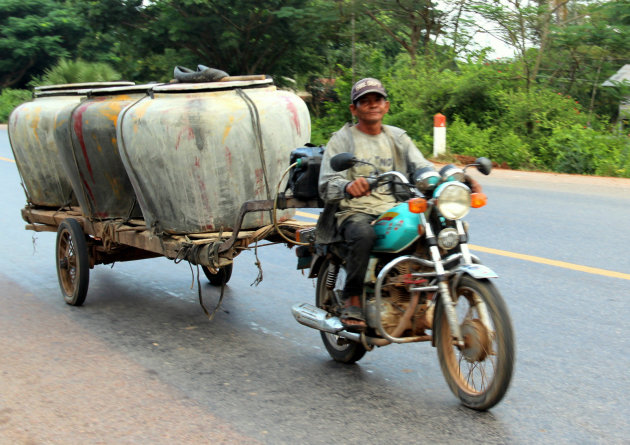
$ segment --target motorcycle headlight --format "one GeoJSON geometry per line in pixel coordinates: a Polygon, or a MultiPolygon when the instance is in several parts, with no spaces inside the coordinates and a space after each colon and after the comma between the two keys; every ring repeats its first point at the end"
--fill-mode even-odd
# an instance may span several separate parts
{"type": "Polygon", "coordinates": [[[437,199],[437,207],[442,216],[450,220],[456,220],[465,217],[469,212],[471,205],[470,189],[464,184],[459,182],[448,182],[440,185],[436,190],[434,195],[437,199]]]}
{"type": "Polygon", "coordinates": [[[447,228],[440,231],[438,235],[438,244],[442,249],[449,250],[455,248],[459,243],[459,235],[456,229],[452,228],[447,228]]]}

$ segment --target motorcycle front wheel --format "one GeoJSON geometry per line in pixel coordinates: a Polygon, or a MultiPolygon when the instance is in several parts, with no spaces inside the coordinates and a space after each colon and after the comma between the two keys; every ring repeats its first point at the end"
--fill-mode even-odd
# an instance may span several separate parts
{"type": "MultiPolygon", "coordinates": [[[[330,313],[335,312],[338,308],[333,292],[338,285],[339,276],[333,276],[336,274],[334,264],[328,259],[323,261],[318,274],[316,289],[316,306],[325,310],[330,313]]],[[[338,362],[349,364],[353,363],[361,359],[367,351],[362,344],[350,341],[334,334],[324,332],[320,332],[324,344],[331,357],[338,362]]]]}
{"type": "Polygon", "coordinates": [[[506,305],[499,292],[489,280],[478,280],[466,275],[461,278],[453,297],[457,318],[464,342],[464,348],[458,347],[453,340],[443,304],[438,305],[435,318],[435,326],[436,344],[440,365],[445,378],[451,390],[465,406],[480,411],[490,409],[503,398],[510,384],[515,358],[515,350],[512,325],[506,305]],[[486,324],[482,323],[484,310],[488,315],[486,324]]]}

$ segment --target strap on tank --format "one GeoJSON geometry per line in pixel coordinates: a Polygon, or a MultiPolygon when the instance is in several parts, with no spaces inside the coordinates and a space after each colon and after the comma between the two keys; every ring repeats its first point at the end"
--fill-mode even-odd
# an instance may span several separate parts
{"type": "MultiPolygon", "coordinates": [[[[245,102],[248,108],[251,117],[253,129],[261,162],[267,197],[268,200],[272,199],[270,189],[268,178],[267,168],[264,154],[264,150],[262,132],[258,110],[253,100],[241,89],[237,88],[235,91],[245,102]]],[[[272,218],[271,212],[269,217],[272,218]]]]}

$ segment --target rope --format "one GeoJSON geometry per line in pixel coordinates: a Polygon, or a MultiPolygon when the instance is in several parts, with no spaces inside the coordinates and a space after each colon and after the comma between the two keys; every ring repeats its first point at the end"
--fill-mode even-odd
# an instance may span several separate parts
{"type": "MultiPolygon", "coordinates": [[[[143,100],[152,98],[148,95],[140,98],[131,104],[125,107],[119,116],[119,123],[118,127],[120,132],[120,137],[118,140],[119,154],[132,183],[134,182],[139,185],[136,191],[134,186],[134,191],[142,196],[143,192],[146,188],[140,179],[135,167],[131,161],[127,150],[123,132],[124,128],[123,122],[126,115],[130,110],[143,100]],[[127,161],[125,165],[124,159],[127,161]]],[[[146,209],[141,209],[154,216],[155,218],[158,214],[153,207],[151,199],[144,199],[146,209]]],[[[159,220],[155,219],[150,228],[155,232],[153,233],[162,232],[159,220]]]]}
{"type": "Polygon", "coordinates": [[[256,240],[255,245],[254,254],[255,252],[255,257],[256,259],[255,264],[259,270],[257,278],[249,285],[251,286],[258,286],[263,280],[263,272],[260,260],[259,259],[257,253],[258,244],[258,240],[256,240]]]}
{"type": "Polygon", "coordinates": [[[185,243],[182,243],[182,247],[178,250],[176,256],[173,260],[175,264],[179,264],[180,263],[188,257],[188,253],[194,248],[194,245],[185,243]]]}
{"type": "MultiPolygon", "coordinates": [[[[197,273],[196,276],[192,267],[192,263],[188,260],[188,264],[190,268],[192,277],[191,290],[194,286],[195,278],[196,278],[198,289],[198,297],[200,305],[206,316],[211,321],[212,321],[223,301],[225,288],[225,274],[222,279],[220,296],[217,304],[211,313],[203,302],[203,295],[201,289],[201,283],[199,277],[199,264],[196,264],[197,273]]],[[[204,246],[202,245],[195,245],[186,243],[182,245],[182,247],[178,252],[176,257],[173,261],[177,264],[189,257],[189,254],[196,257],[198,249],[204,246]]],[[[217,246],[221,243],[215,243],[217,246]]],[[[212,263],[217,265],[218,263],[212,263]]]]}
{"type": "Polygon", "coordinates": [[[271,194],[268,182],[268,177],[264,152],[263,142],[259,114],[256,106],[252,99],[244,92],[240,89],[235,89],[236,93],[244,100],[248,108],[251,117],[253,129],[262,166],[265,185],[267,195],[267,199],[271,199],[271,194]]]}
{"type": "Polygon", "coordinates": [[[24,191],[26,197],[27,205],[34,205],[24,183],[24,178],[22,174],[20,166],[20,162],[13,147],[13,140],[12,142],[10,127],[9,128],[8,134],[10,146],[13,153],[17,168],[20,179],[20,184],[24,191]]]}
{"type": "Polygon", "coordinates": [[[276,194],[274,200],[272,215],[273,225],[278,234],[284,239],[290,243],[302,246],[306,246],[311,243],[297,242],[296,240],[292,240],[285,235],[280,228],[277,221],[277,204],[280,187],[284,178],[291,168],[297,165],[297,162],[295,162],[286,169],[277,185],[276,194]]]}
{"type": "Polygon", "coordinates": [[[124,224],[128,223],[132,218],[133,211],[137,203],[137,199],[134,195],[134,198],[132,202],[126,217],[120,220],[118,224],[117,223],[117,228],[119,228],[124,224]]]}
{"type": "Polygon", "coordinates": [[[33,255],[34,256],[37,252],[37,247],[36,243],[38,239],[36,235],[38,234],[36,233],[35,232],[32,236],[33,255]]]}
{"type": "Polygon", "coordinates": [[[206,307],[203,302],[203,298],[201,290],[201,283],[199,277],[199,265],[197,265],[197,276],[196,276],[198,288],[198,294],[199,302],[203,310],[209,321],[212,321],[214,317],[218,311],[222,303],[224,297],[225,285],[225,274],[223,277],[221,285],[221,290],[219,299],[214,309],[210,313],[206,307]]]}
{"type": "MultiPolygon", "coordinates": [[[[219,309],[225,296],[225,275],[222,276],[221,291],[220,296],[216,306],[212,311],[208,310],[203,301],[203,297],[199,275],[199,264],[196,264],[197,271],[196,278],[190,259],[196,259],[199,255],[199,250],[206,246],[203,244],[193,244],[186,235],[187,242],[182,243],[182,247],[178,251],[174,261],[176,265],[185,260],[188,262],[191,272],[192,278],[191,289],[194,287],[195,277],[197,282],[199,303],[207,318],[212,321],[219,309]]],[[[213,243],[208,249],[208,262],[213,265],[211,267],[218,269],[220,260],[218,250],[222,242],[223,227],[220,229],[218,240],[213,243]]]]}
{"type": "Polygon", "coordinates": [[[24,191],[26,197],[27,203],[27,205],[31,206],[34,205],[26,188],[21,174],[18,168],[18,172],[21,180],[20,184],[22,187],[24,191]]]}
{"type": "Polygon", "coordinates": [[[67,199],[55,212],[52,216],[54,219],[57,215],[57,214],[67,208],[67,210],[71,210],[71,206],[70,205],[72,202],[72,196],[73,192],[71,189],[70,194],[70,195],[67,199]]]}
{"type": "Polygon", "coordinates": [[[224,240],[222,238],[223,231],[223,227],[221,227],[218,237],[218,240],[212,243],[212,247],[208,249],[207,253],[208,257],[208,262],[212,264],[215,269],[218,269],[220,264],[219,249],[220,246],[224,240]]]}
{"type": "Polygon", "coordinates": [[[101,237],[104,249],[108,252],[110,252],[112,248],[113,244],[115,244],[116,227],[113,221],[105,221],[101,237]]]}
{"type": "MultiPolygon", "coordinates": [[[[261,125],[258,110],[252,99],[241,89],[237,88],[235,91],[245,102],[248,108],[251,118],[255,137],[263,172],[263,177],[266,191],[267,199],[271,199],[271,193],[269,184],[267,168],[265,159],[261,125]]],[[[273,216],[271,210],[268,215],[271,219],[273,216]]]]}

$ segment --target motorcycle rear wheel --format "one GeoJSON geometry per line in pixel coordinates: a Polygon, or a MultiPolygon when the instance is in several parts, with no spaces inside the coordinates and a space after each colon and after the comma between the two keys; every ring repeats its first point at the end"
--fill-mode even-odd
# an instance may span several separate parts
{"type": "MultiPolygon", "coordinates": [[[[361,359],[367,351],[362,344],[350,341],[333,334],[324,332],[320,332],[324,344],[329,354],[335,361],[347,364],[351,364],[361,359]]],[[[336,306],[333,293],[333,289],[329,289],[326,285],[331,260],[326,259],[322,264],[318,273],[316,289],[316,307],[325,309],[329,311],[336,306]]]]}
{"type": "Polygon", "coordinates": [[[466,275],[461,279],[453,296],[457,317],[465,344],[461,349],[454,344],[443,304],[438,305],[435,320],[436,345],[441,369],[451,390],[466,407],[481,411],[488,410],[501,401],[509,386],[514,367],[515,350],[512,325],[507,307],[499,292],[489,280],[478,280],[466,275]],[[477,302],[484,302],[489,317],[490,330],[485,327],[481,321],[477,302]]]}

